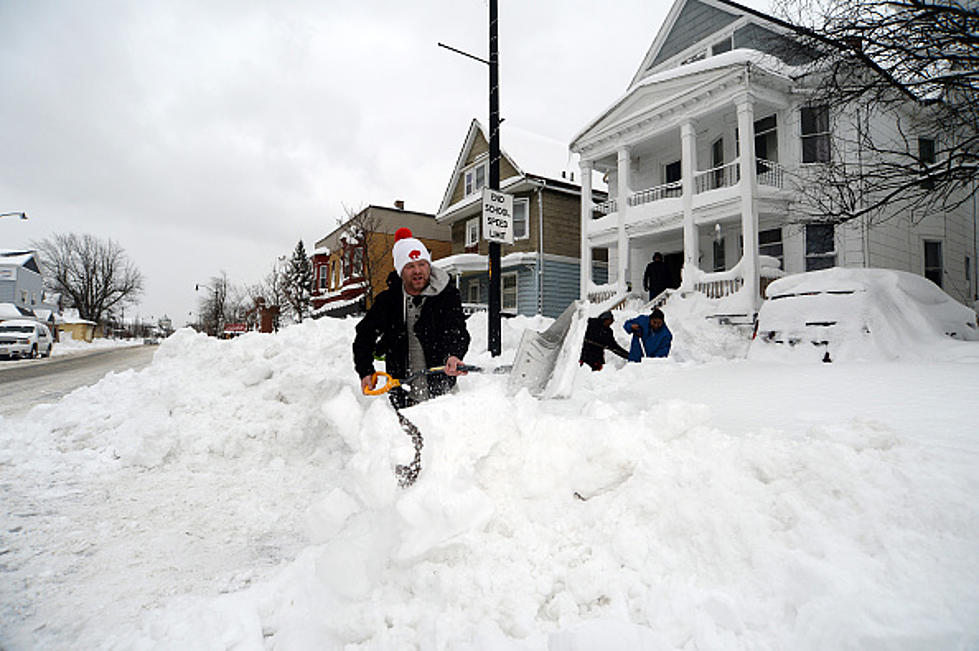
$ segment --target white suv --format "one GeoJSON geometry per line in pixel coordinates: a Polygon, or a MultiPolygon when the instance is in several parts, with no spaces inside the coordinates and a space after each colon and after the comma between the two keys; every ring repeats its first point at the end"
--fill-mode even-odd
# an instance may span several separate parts
{"type": "Polygon", "coordinates": [[[53,345],[53,339],[46,325],[34,321],[17,319],[0,322],[0,358],[26,357],[49,356],[53,345]]]}

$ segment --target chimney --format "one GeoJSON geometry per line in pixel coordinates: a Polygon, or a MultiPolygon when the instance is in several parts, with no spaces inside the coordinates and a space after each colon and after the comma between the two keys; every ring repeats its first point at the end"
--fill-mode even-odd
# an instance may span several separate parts
{"type": "Polygon", "coordinates": [[[396,200],[394,203],[396,209],[400,210],[404,210],[404,201],[402,200],[396,200]]]}

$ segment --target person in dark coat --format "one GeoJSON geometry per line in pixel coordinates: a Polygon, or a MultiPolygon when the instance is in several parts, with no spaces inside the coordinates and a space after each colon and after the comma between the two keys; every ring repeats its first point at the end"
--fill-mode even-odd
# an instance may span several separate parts
{"type": "Polygon", "coordinates": [[[633,335],[630,351],[628,357],[629,361],[640,362],[643,357],[667,357],[671,349],[672,333],[666,325],[663,312],[657,308],[648,316],[643,314],[627,321],[624,325],[625,331],[633,335]]]}
{"type": "Polygon", "coordinates": [[[661,252],[656,252],[653,256],[652,260],[646,267],[643,278],[643,288],[649,292],[649,300],[653,299],[672,285],[672,275],[669,269],[665,263],[661,252]]]}
{"type": "Polygon", "coordinates": [[[609,350],[623,359],[628,359],[628,352],[617,343],[610,327],[614,321],[611,311],[605,311],[597,317],[588,319],[584,341],[580,355],[579,365],[587,364],[595,371],[600,371],[605,363],[604,350],[609,350]]]}
{"type": "Polygon", "coordinates": [[[446,272],[431,265],[430,253],[423,243],[413,237],[409,229],[403,227],[397,231],[392,253],[400,282],[395,281],[375,297],[372,307],[357,325],[353,348],[355,370],[360,378],[362,390],[376,387],[374,354],[384,355],[386,372],[396,379],[403,380],[411,374],[431,367],[444,366],[446,372],[433,374],[413,382],[407,389],[395,388],[389,394],[394,405],[399,409],[445,393],[455,386],[457,376],[466,374],[458,368],[468,350],[470,339],[459,293],[446,272]]]}

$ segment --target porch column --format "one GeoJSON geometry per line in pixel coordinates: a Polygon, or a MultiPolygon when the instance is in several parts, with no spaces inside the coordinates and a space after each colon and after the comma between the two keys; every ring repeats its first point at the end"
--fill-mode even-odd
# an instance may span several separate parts
{"type": "Polygon", "coordinates": [[[630,171],[631,147],[623,146],[618,150],[617,163],[618,192],[617,201],[618,232],[617,245],[617,283],[621,292],[625,292],[626,286],[629,256],[628,240],[625,229],[625,222],[630,192],[630,171]]]}
{"type": "Polygon", "coordinates": [[[756,191],[756,167],[754,141],[753,99],[750,94],[746,93],[736,99],[740,154],[739,166],[740,170],[740,195],[742,231],[744,250],[741,267],[744,279],[744,292],[749,301],[748,308],[753,311],[757,309],[760,303],[758,269],[758,220],[754,198],[756,191]]]}
{"type": "Polygon", "coordinates": [[[588,233],[592,217],[594,206],[592,191],[592,175],[593,163],[582,159],[579,164],[581,184],[580,218],[581,222],[580,269],[580,297],[583,301],[588,299],[588,294],[592,279],[592,249],[588,233]]]}
{"type": "Polygon", "coordinates": [[[683,224],[683,235],[684,267],[681,287],[685,290],[692,289],[696,276],[694,272],[699,266],[699,235],[697,227],[694,221],[693,208],[693,198],[695,186],[694,176],[697,168],[696,153],[696,137],[695,126],[692,121],[686,121],[681,126],[681,169],[683,224]]]}

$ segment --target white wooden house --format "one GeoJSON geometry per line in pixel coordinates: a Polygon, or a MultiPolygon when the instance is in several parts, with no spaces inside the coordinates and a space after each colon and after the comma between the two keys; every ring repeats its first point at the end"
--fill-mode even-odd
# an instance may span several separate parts
{"type": "MultiPolygon", "coordinates": [[[[971,203],[955,213],[904,215],[878,222],[806,223],[799,208],[800,188],[815,167],[832,158],[851,154],[834,146],[834,129],[844,129],[847,122],[836,108],[822,104],[801,72],[813,58],[801,49],[785,47],[792,35],[758,12],[717,0],[677,0],[625,93],[574,137],[570,149],[580,156],[580,178],[587,184],[596,170],[608,179],[609,201],[581,206],[581,261],[582,297],[599,297],[641,288],[644,269],[655,251],[663,252],[682,290],[703,292],[713,298],[723,297],[726,309],[752,317],[762,301],[765,276],[799,272],[835,266],[892,268],[926,275],[957,299],[970,305],[975,294],[975,213],[971,203]],[[591,275],[591,260],[597,253],[609,261],[609,285],[599,286],[591,275]]],[[[873,132],[886,137],[890,130],[884,117],[871,115],[873,132]]],[[[927,134],[918,134],[919,146],[927,146],[927,134]]]]}

